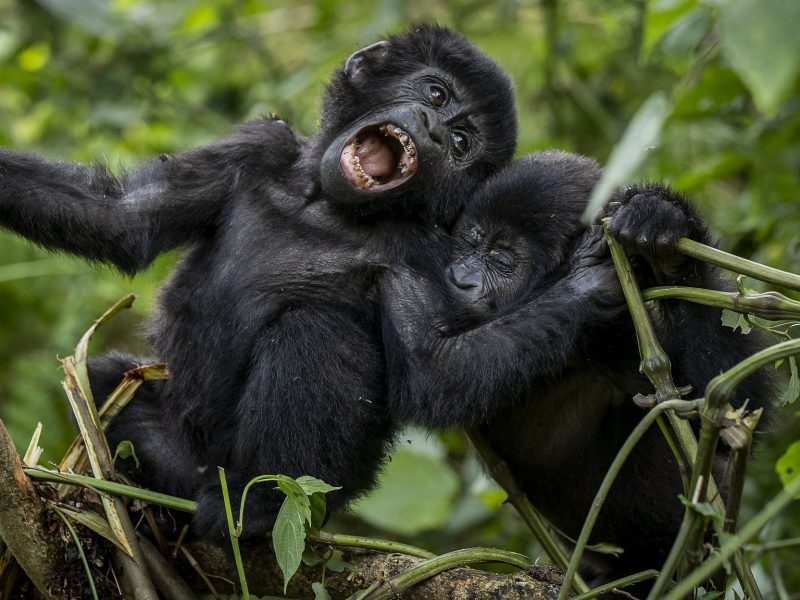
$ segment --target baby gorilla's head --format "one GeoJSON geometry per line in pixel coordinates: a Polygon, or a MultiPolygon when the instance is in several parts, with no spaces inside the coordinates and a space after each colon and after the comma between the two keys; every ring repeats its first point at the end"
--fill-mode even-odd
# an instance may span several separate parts
{"type": "Polygon", "coordinates": [[[562,266],[576,236],[585,229],[580,218],[592,189],[599,179],[600,169],[594,160],[581,156],[558,151],[548,151],[523,157],[487,181],[470,202],[454,228],[450,263],[446,269],[446,283],[458,311],[475,318],[494,317],[532,296],[543,287],[538,285],[562,266]]]}

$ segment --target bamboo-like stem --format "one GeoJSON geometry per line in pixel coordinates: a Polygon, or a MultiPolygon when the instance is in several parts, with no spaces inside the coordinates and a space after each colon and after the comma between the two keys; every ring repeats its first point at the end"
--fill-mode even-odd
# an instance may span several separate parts
{"type": "Polygon", "coordinates": [[[680,238],[676,246],[677,251],[689,257],[703,261],[777,286],[800,291],[800,276],[792,273],[787,272],[736,256],[686,238],[680,238]]]}
{"type": "MultiPolygon", "coordinates": [[[[630,262],[624,250],[610,234],[610,219],[606,218],[603,222],[608,243],[637,335],[642,361],[640,370],[646,374],[656,389],[655,401],[679,397],[671,377],[671,368],[669,361],[658,342],[644,304],[644,299],[634,276],[630,262]],[[645,356],[651,356],[650,362],[645,360],[645,356]],[[660,371],[651,372],[655,368],[660,371]]],[[[691,461],[695,459],[698,446],[695,436],[688,424],[671,411],[668,418],[685,456],[691,461]]],[[[740,551],[734,556],[734,568],[745,592],[755,600],[761,600],[761,595],[751,571],[740,551]]],[[[718,493],[717,487],[710,474],[705,477],[706,486],[714,492],[714,506],[721,514],[725,513],[724,503],[718,493]]],[[[688,242],[683,245],[697,252],[705,248],[734,259],[739,258],[683,238],[678,242],[688,242]]],[[[673,545],[676,559],[682,555],[677,552],[689,538],[687,532],[679,531],[680,546],[677,540],[673,545]]],[[[656,583],[665,581],[671,574],[665,576],[663,571],[656,583]]],[[[696,483],[690,482],[690,491],[696,483]]],[[[681,458],[676,455],[676,459],[681,463],[681,458]]]]}
{"type": "Polygon", "coordinates": [[[655,388],[655,400],[658,402],[681,398],[671,376],[671,364],[668,357],[661,347],[658,341],[646,310],[641,292],[633,274],[630,263],[624,250],[610,233],[610,219],[606,218],[602,220],[614,264],[618,274],[625,299],[634,323],[641,360],[640,367],[640,372],[646,375],[655,388]]]}
{"type": "MultiPolygon", "coordinates": [[[[65,376],[63,385],[82,436],[93,473],[99,479],[115,479],[115,472],[113,459],[102,429],[90,386],[88,372],[88,343],[96,329],[120,311],[131,306],[135,298],[132,294],[123,298],[106,311],[84,334],[75,349],[74,355],[62,360],[65,376]]],[[[125,551],[118,551],[118,562],[123,566],[123,576],[135,600],[157,600],[158,596],[150,576],[123,498],[115,496],[110,497],[100,496],[110,526],[125,551]]]]}
{"type": "Polygon", "coordinates": [[[800,302],[789,298],[778,292],[770,291],[758,294],[743,295],[738,292],[730,292],[681,286],[663,286],[643,290],[642,294],[645,301],[668,299],[680,299],[712,307],[750,314],[769,320],[800,320],[800,302]]]}
{"type": "Polygon", "coordinates": [[[32,479],[42,481],[86,487],[108,495],[116,495],[128,498],[140,500],[150,503],[185,512],[194,513],[197,508],[197,503],[190,500],[119,483],[112,481],[98,479],[93,477],[69,473],[60,473],[37,467],[24,469],[25,474],[32,479]]]}
{"type": "Polygon", "coordinates": [[[307,535],[306,537],[309,542],[321,543],[343,547],[353,547],[379,551],[389,553],[403,554],[424,559],[436,558],[437,554],[406,544],[389,540],[379,539],[320,531],[318,535],[307,535]]]}
{"type": "MultiPolygon", "coordinates": [[[[484,462],[489,473],[496,482],[506,491],[509,502],[528,526],[535,538],[542,546],[550,559],[563,570],[567,569],[569,560],[562,546],[555,540],[541,516],[520,488],[506,462],[496,454],[487,441],[478,431],[473,429],[467,432],[469,439],[484,462]]],[[[573,583],[576,593],[585,593],[589,591],[589,587],[577,573],[573,583]]]]}

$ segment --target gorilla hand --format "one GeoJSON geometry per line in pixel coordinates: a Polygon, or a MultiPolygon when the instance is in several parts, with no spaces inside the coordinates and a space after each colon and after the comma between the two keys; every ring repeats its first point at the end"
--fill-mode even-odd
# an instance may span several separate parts
{"type": "Polygon", "coordinates": [[[679,238],[686,237],[705,243],[709,241],[709,233],[685,198],[669,188],[655,184],[632,186],[625,191],[619,207],[612,211],[611,233],[631,252],[644,258],[649,266],[655,283],[660,284],[686,282],[696,273],[691,260],[677,252],[676,245],[679,238]]]}

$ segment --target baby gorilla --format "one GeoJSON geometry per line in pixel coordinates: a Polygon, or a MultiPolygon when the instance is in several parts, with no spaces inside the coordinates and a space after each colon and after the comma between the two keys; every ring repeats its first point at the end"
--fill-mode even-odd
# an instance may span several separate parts
{"type": "MultiPolygon", "coordinates": [[[[526,157],[488,181],[457,222],[452,237],[452,256],[443,276],[397,273],[382,293],[390,324],[385,335],[390,364],[390,409],[404,418],[433,426],[476,427],[504,459],[535,506],[567,537],[577,538],[596,491],[620,447],[644,414],[631,400],[632,395],[651,392],[651,386],[638,372],[639,360],[635,336],[602,233],[596,225],[587,230],[579,220],[600,171],[594,160],[559,152],[547,152],[526,157]]],[[[683,508],[677,497],[683,491],[678,467],[659,430],[649,431],[616,480],[595,527],[591,543],[608,542],[625,549],[620,556],[585,555],[584,572],[594,586],[648,568],[660,568],[678,530],[683,508]]],[[[708,244],[708,232],[683,199],[668,189],[656,186],[636,186],[618,194],[612,229],[631,249],[637,277],[644,285],[655,281],[718,288],[716,273],[705,265],[681,259],[674,250],[676,239],[686,236],[708,244]]],[[[686,303],[665,302],[652,310],[654,324],[673,365],[674,379],[680,385],[691,384],[699,394],[712,377],[757,350],[754,340],[721,328],[718,311],[686,303]]],[[[738,392],[754,408],[762,406],[770,386],[753,378],[738,392]]]]}

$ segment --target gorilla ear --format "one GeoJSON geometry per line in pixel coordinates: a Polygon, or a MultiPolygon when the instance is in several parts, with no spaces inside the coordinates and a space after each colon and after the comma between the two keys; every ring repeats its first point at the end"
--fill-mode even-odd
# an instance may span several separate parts
{"type": "Polygon", "coordinates": [[[347,78],[351,80],[359,76],[365,67],[379,63],[387,56],[390,45],[388,41],[379,41],[357,51],[350,56],[345,63],[344,69],[344,73],[347,78]]]}

